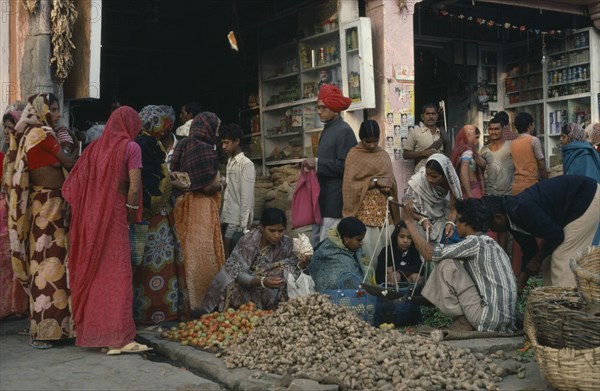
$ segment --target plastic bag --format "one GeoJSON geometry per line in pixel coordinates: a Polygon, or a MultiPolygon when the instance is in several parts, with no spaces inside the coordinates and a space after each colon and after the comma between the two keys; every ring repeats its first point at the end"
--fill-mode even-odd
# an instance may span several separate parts
{"type": "Polygon", "coordinates": [[[315,284],[312,278],[308,275],[302,272],[301,272],[297,280],[291,272],[287,276],[287,291],[289,299],[293,298],[305,296],[315,293],[315,284]]]}
{"type": "Polygon", "coordinates": [[[291,203],[291,222],[292,228],[296,228],[308,225],[315,224],[320,225],[322,221],[318,201],[320,189],[317,176],[314,170],[306,171],[302,169],[300,175],[296,183],[291,203]]]}

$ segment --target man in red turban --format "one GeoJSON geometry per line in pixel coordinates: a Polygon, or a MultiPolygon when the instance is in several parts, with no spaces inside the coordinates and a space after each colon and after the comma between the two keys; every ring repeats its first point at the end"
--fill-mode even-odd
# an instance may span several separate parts
{"type": "Polygon", "coordinates": [[[344,96],[337,86],[333,85],[326,84],[322,85],[319,91],[318,98],[319,104],[325,105],[327,108],[336,113],[346,110],[352,102],[350,98],[344,96]]]}
{"type": "Polygon", "coordinates": [[[309,170],[316,170],[320,188],[319,205],[322,218],[322,224],[320,228],[319,239],[324,240],[327,236],[327,231],[331,228],[335,228],[341,219],[343,202],[342,191],[342,184],[344,173],[344,165],[347,153],[358,143],[354,131],[340,116],[340,112],[347,109],[351,103],[351,99],[344,96],[338,87],[334,85],[325,84],[320,87],[317,104],[317,112],[321,121],[325,124],[319,141],[317,158],[306,159],[303,163],[303,168],[309,170]]]}

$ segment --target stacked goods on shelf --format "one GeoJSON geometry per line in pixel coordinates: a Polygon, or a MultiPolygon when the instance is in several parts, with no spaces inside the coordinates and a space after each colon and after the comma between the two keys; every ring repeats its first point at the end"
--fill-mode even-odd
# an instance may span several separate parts
{"type": "Polygon", "coordinates": [[[539,288],[530,293],[525,314],[525,331],[535,349],[536,359],[541,373],[551,385],[561,390],[597,390],[600,383],[600,247],[592,247],[585,251],[578,253],[571,261],[571,267],[577,278],[577,289],[551,286],[539,288]]]}
{"type": "Polygon", "coordinates": [[[265,207],[265,203],[266,197],[268,192],[272,189],[273,185],[270,178],[266,176],[257,176],[255,183],[255,190],[254,194],[255,198],[254,209],[254,219],[259,219],[265,207]]]}
{"type": "Polygon", "coordinates": [[[291,202],[296,182],[300,172],[297,165],[285,165],[281,166],[270,168],[271,176],[271,189],[265,194],[265,207],[272,207],[281,209],[285,212],[289,225],[291,221],[290,211],[291,207],[291,202]]]}

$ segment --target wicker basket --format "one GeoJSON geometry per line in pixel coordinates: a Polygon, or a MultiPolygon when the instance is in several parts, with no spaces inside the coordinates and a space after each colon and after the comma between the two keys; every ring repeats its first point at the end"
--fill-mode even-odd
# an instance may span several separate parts
{"type": "Polygon", "coordinates": [[[596,246],[592,246],[586,250],[578,252],[570,261],[570,266],[576,277],[577,285],[580,292],[587,303],[596,305],[600,305],[600,247],[596,246]]]}
{"type": "Polygon", "coordinates": [[[559,349],[564,348],[582,349],[600,347],[600,307],[592,306],[586,306],[585,302],[574,288],[544,287],[531,291],[527,306],[538,334],[538,341],[541,345],[559,349]]]}
{"type": "Polygon", "coordinates": [[[536,328],[530,311],[529,298],[524,322],[525,332],[535,350],[535,356],[541,375],[554,387],[563,391],[598,391],[600,387],[600,347],[579,350],[570,348],[558,349],[541,345],[538,343],[536,328]]]}

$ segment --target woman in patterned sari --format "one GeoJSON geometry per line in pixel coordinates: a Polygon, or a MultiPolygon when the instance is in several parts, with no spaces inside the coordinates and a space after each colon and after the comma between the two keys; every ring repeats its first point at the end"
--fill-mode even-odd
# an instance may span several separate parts
{"type": "Polygon", "coordinates": [[[21,115],[21,111],[9,111],[3,117],[3,139],[0,154],[1,159],[4,163],[0,170],[0,176],[2,179],[0,194],[0,321],[10,315],[21,316],[26,313],[29,307],[29,300],[19,281],[15,278],[12,267],[10,251],[10,246],[8,234],[8,197],[6,193],[7,187],[6,179],[3,174],[8,174],[8,165],[11,160],[11,173],[14,169],[14,158],[16,155],[16,136],[15,127],[21,115]],[[3,157],[6,151],[6,159],[3,157]],[[11,144],[12,148],[8,148],[11,144]]]}
{"type": "Polygon", "coordinates": [[[289,272],[298,278],[301,268],[307,267],[310,257],[299,258],[293,251],[293,240],[284,233],[287,221],[284,212],[276,208],[268,208],[263,211],[260,221],[260,226],[255,228],[240,239],[224,266],[219,272],[213,282],[203,304],[203,310],[208,313],[218,306],[218,310],[222,311],[228,308],[237,308],[251,301],[259,308],[264,310],[275,309],[280,301],[288,300],[286,279],[289,272]]]}
{"type": "Polygon", "coordinates": [[[134,320],[139,323],[158,323],[187,317],[189,310],[189,300],[186,289],[184,265],[180,247],[174,229],[173,206],[171,202],[171,186],[166,161],[166,153],[159,139],[165,131],[169,131],[173,124],[168,113],[158,106],[146,106],[139,112],[142,123],[142,133],[135,140],[142,150],[142,183],[143,211],[142,218],[148,230],[144,239],[145,245],[143,256],[139,264],[134,263],[133,281],[134,285],[134,320]]]}
{"type": "Polygon", "coordinates": [[[37,94],[30,97],[21,117],[15,128],[16,134],[20,135],[12,171],[8,173],[9,207],[9,234],[11,245],[12,264],[15,275],[29,296],[31,346],[42,349],[53,347],[48,341],[74,337],[66,270],[68,224],[65,218],[66,204],[61,193],[61,188],[65,180],[64,169],[70,169],[75,162],[63,152],[53,127],[60,121],[61,113],[57,97],[52,94],[37,94]]]}
{"type": "Polygon", "coordinates": [[[185,263],[186,280],[190,301],[191,311],[199,310],[203,300],[214,278],[224,263],[224,250],[221,233],[219,216],[220,198],[225,185],[218,180],[217,159],[215,148],[220,120],[214,113],[202,112],[195,117],[190,127],[189,136],[181,140],[175,148],[171,162],[171,176],[175,190],[172,194],[176,197],[174,215],[177,234],[181,241],[185,263]]]}

